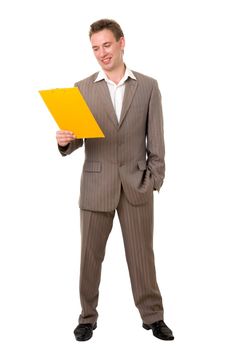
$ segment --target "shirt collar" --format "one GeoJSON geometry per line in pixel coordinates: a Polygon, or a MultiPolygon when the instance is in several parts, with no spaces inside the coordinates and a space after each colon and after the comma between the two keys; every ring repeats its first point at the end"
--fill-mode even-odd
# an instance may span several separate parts
{"type": "MultiPolygon", "coordinates": [[[[123,84],[128,78],[129,76],[132,79],[136,80],[136,78],[132,71],[128,68],[126,67],[124,76],[122,78],[118,84],[119,86],[119,84],[123,84]]],[[[98,74],[96,80],[95,78],[94,82],[102,81],[100,80],[105,80],[107,82],[113,83],[107,76],[103,70],[101,69],[98,74]]]]}

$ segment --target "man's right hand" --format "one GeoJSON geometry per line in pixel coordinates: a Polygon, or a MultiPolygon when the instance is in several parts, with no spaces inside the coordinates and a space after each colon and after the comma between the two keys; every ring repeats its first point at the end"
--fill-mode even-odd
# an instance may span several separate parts
{"type": "Polygon", "coordinates": [[[73,132],[65,130],[60,130],[56,132],[56,136],[57,142],[59,145],[64,147],[64,146],[68,145],[71,141],[75,139],[76,137],[73,133],[73,132]]]}

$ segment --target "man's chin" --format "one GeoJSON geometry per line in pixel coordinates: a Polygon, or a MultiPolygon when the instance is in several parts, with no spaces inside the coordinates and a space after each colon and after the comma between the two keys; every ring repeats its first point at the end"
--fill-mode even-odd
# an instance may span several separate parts
{"type": "Polygon", "coordinates": [[[100,65],[103,70],[106,71],[111,71],[112,69],[112,65],[110,64],[105,64],[101,63],[100,65]]]}

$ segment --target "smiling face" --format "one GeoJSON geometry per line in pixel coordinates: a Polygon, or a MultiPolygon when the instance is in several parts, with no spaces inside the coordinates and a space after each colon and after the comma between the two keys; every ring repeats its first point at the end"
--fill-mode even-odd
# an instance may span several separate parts
{"type": "Polygon", "coordinates": [[[102,69],[107,72],[111,72],[115,70],[120,67],[123,63],[123,52],[125,44],[124,37],[121,37],[117,42],[111,30],[105,29],[93,34],[90,39],[93,51],[96,58],[102,69]]]}

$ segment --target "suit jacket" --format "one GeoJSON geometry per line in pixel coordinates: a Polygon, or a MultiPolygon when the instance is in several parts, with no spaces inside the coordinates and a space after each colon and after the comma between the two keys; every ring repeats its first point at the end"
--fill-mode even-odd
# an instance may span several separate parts
{"type": "Polygon", "coordinates": [[[79,206],[82,209],[98,211],[110,211],[116,208],[119,200],[122,185],[127,198],[132,205],[143,205],[150,197],[154,190],[159,190],[162,185],[165,173],[163,122],[161,96],[156,79],[152,78],[133,71],[136,80],[128,78],[125,83],[125,91],[120,120],[119,123],[112,104],[108,87],[104,79],[95,83],[98,72],[85,79],[76,83],[93,114],[97,122],[105,135],[105,138],[76,139],[65,147],[57,146],[63,157],[85,144],[85,159],[81,176],[79,206]]]}

